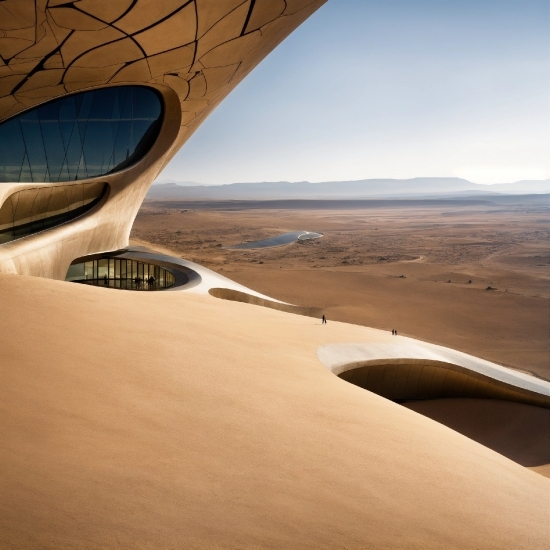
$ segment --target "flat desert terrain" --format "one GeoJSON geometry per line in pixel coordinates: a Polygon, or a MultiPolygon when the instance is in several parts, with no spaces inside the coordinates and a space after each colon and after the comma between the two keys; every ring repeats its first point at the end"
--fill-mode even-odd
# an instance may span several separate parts
{"type": "Polygon", "coordinates": [[[361,201],[361,208],[354,208],[352,201],[224,201],[146,201],[138,214],[131,237],[133,243],[164,250],[206,266],[268,296],[297,305],[322,308],[329,319],[387,330],[396,329],[401,334],[450,347],[550,380],[550,238],[548,197],[529,196],[487,200],[427,201],[361,201]],[[268,238],[292,230],[306,230],[324,233],[321,239],[266,249],[228,250],[224,246],[268,238]]]}

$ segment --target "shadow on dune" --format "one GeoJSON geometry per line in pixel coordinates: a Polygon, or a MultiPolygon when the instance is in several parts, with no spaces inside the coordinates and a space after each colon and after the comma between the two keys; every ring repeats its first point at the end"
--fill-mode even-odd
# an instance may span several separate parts
{"type": "Polygon", "coordinates": [[[533,468],[550,464],[550,410],[535,406],[507,401],[487,399],[461,398],[448,398],[409,402],[402,404],[407,408],[441,423],[473,440],[526,467],[533,468]]]}

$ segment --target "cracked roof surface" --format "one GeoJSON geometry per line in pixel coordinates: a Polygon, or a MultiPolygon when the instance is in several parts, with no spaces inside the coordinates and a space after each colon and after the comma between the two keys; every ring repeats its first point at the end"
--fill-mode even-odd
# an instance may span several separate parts
{"type": "Polygon", "coordinates": [[[75,91],[117,84],[148,83],[173,89],[179,97],[182,111],[182,126],[177,140],[179,146],[229,91],[271,50],[326,0],[161,0],[5,0],[0,3],[0,122],[30,107],[75,91]]]}

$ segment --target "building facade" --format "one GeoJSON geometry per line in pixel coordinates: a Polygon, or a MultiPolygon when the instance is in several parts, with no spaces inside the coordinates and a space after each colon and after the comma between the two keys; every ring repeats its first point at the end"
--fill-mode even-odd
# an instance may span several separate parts
{"type": "Polygon", "coordinates": [[[63,279],[73,260],[92,254],[116,250],[127,246],[131,227],[148,188],[166,164],[222,99],[281,41],[327,0],[81,0],[70,2],[55,0],[6,0],[0,3],[0,272],[13,273],[63,279]]]}

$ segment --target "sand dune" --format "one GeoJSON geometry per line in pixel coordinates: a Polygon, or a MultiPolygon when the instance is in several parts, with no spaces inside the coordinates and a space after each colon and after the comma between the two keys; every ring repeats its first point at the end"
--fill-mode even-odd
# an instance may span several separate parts
{"type": "Polygon", "coordinates": [[[550,483],[545,478],[438,423],[336,378],[316,359],[316,347],[333,342],[384,341],[392,337],[376,330],[334,322],[323,327],[317,320],[242,303],[176,292],[131,293],[34,278],[0,275],[0,376],[0,469],[0,546],[28,548],[372,548],[505,548],[546,549],[550,543],[548,525],[550,483]]]}

